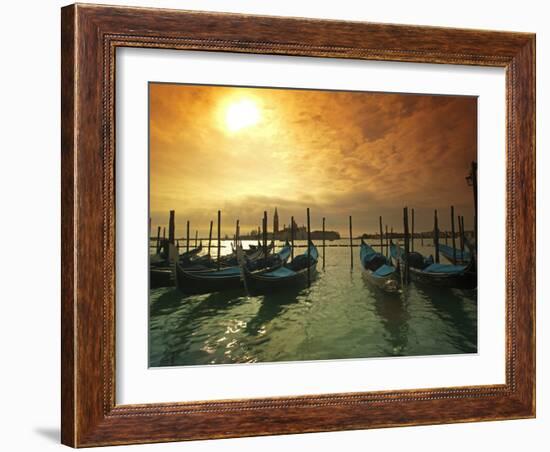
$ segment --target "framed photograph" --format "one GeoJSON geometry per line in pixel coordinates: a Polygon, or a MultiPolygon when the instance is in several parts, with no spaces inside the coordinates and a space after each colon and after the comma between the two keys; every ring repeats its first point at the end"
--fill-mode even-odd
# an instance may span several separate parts
{"type": "Polygon", "coordinates": [[[62,8],[62,443],[78,447],[523,418],[535,417],[535,38],[532,34],[76,4],[62,8]]]}

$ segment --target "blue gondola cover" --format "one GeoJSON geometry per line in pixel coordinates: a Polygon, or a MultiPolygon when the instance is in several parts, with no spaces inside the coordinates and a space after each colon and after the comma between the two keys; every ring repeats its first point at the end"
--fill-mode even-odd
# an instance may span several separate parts
{"type": "Polygon", "coordinates": [[[281,267],[277,269],[267,273],[262,274],[262,276],[267,277],[280,278],[292,276],[296,274],[296,272],[286,267],[281,267]]]}
{"type": "Polygon", "coordinates": [[[377,269],[377,270],[373,272],[373,275],[380,277],[383,277],[388,276],[395,272],[395,267],[388,265],[382,265],[382,266],[377,269]]]}
{"type": "Polygon", "coordinates": [[[422,270],[423,272],[434,273],[443,273],[450,274],[459,273],[463,272],[466,268],[466,266],[441,264],[434,263],[430,265],[422,270]]]}

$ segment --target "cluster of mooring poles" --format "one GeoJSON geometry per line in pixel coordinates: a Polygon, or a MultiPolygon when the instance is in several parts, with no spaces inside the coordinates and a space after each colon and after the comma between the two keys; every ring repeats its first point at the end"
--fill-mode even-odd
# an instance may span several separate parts
{"type": "MultiPolygon", "coordinates": [[[[166,227],[157,226],[157,236],[150,239],[154,241],[153,247],[159,254],[164,244],[173,244],[178,248],[188,252],[192,250],[192,242],[195,248],[202,246],[203,238],[199,236],[199,230],[194,230],[194,240],[191,236],[191,221],[186,219],[185,237],[175,238],[175,210],[170,210],[168,225],[168,239],[166,235],[166,227]]],[[[350,250],[350,268],[353,269],[354,265],[353,247],[360,246],[354,243],[353,228],[353,216],[348,216],[349,224],[348,245],[335,244],[327,245],[326,229],[327,221],[326,217],[322,217],[321,245],[322,253],[322,266],[325,270],[326,262],[326,248],[347,246],[350,250]]],[[[260,242],[264,253],[264,259],[268,258],[269,248],[268,213],[264,211],[260,226],[258,226],[256,237],[252,236],[260,242]]],[[[383,219],[379,216],[379,232],[380,244],[371,244],[379,248],[388,255],[390,242],[395,236],[392,226],[390,233],[387,223],[384,230],[383,219]]],[[[295,258],[295,248],[307,246],[309,254],[309,245],[296,245],[296,238],[297,234],[295,217],[291,216],[289,229],[290,237],[286,236],[291,247],[291,259],[295,258]]],[[[221,231],[222,223],[222,211],[217,210],[217,234],[216,241],[217,261],[220,262],[222,243],[221,231]]],[[[235,223],[235,229],[232,242],[233,248],[242,245],[242,239],[240,222],[238,218],[235,223]]],[[[210,220],[209,225],[206,253],[211,256],[213,246],[214,221],[210,220]]],[[[311,242],[311,219],[310,208],[306,208],[307,242],[311,242]]],[[[414,232],[414,208],[413,210],[413,234],[414,232]]],[[[272,239],[276,239],[275,234],[272,239]]]]}
{"type": "MultiPolygon", "coordinates": [[[[451,240],[453,263],[462,260],[467,246],[471,247],[466,238],[464,222],[464,215],[455,216],[455,206],[450,206],[450,224],[451,230],[440,231],[438,211],[434,209],[433,222],[433,230],[431,234],[415,233],[415,210],[403,207],[403,234],[394,233],[393,225],[384,224],[382,216],[379,216],[378,233],[379,243],[372,243],[371,246],[380,247],[380,253],[390,256],[390,245],[395,238],[403,238],[404,254],[401,258],[403,267],[402,272],[403,283],[409,282],[409,254],[415,252],[415,237],[419,237],[421,246],[424,246],[424,239],[432,235],[434,250],[434,263],[440,263],[440,238],[444,238],[446,246],[451,240]]],[[[186,234],[184,238],[176,239],[175,234],[175,210],[169,210],[168,237],[166,237],[166,227],[157,226],[156,237],[149,237],[155,244],[150,246],[155,249],[158,254],[170,244],[175,245],[177,249],[184,248],[186,252],[191,252],[191,225],[189,220],[186,221],[186,234]]],[[[354,255],[353,250],[354,246],[353,229],[353,217],[349,215],[349,245],[336,244],[326,245],[326,217],[322,217],[322,233],[321,237],[322,259],[322,268],[325,269],[326,259],[326,248],[332,246],[349,246],[350,252],[350,270],[354,269],[354,255]]],[[[473,240],[474,245],[471,251],[475,252],[477,244],[477,163],[472,161],[470,173],[466,178],[468,185],[472,187],[474,199],[473,240]]],[[[263,251],[263,258],[267,261],[270,249],[268,245],[268,211],[264,211],[260,226],[258,226],[256,237],[263,251]]],[[[285,234],[285,239],[289,241],[291,249],[291,261],[295,256],[295,246],[296,236],[296,222],[293,215],[290,220],[290,227],[283,230],[290,232],[290,238],[285,234]]],[[[222,212],[217,210],[217,268],[220,269],[222,212]]],[[[311,228],[310,207],[306,208],[307,233],[306,253],[309,261],[310,257],[311,228]]],[[[241,238],[240,219],[235,221],[235,231],[233,239],[233,245],[235,249],[242,244],[241,238]]],[[[214,221],[210,220],[209,226],[207,254],[211,256],[212,246],[214,221]]],[[[195,229],[194,240],[194,248],[202,246],[202,238],[199,238],[199,232],[195,229]]],[[[308,282],[312,281],[308,265],[308,282]]],[[[276,232],[274,227],[273,240],[277,240],[276,232]]],[[[149,234],[151,234],[151,219],[149,219],[149,234]]],[[[253,238],[255,234],[251,233],[248,237],[253,238]]]]}

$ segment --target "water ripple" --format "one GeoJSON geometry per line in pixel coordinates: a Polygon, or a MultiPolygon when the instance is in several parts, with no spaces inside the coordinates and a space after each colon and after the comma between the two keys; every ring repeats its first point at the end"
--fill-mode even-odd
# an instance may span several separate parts
{"type": "Polygon", "coordinates": [[[194,296],[184,296],[175,289],[168,288],[152,290],[150,295],[149,358],[151,366],[162,366],[327,359],[469,353],[477,352],[477,292],[446,289],[435,289],[412,285],[399,293],[387,294],[372,287],[362,278],[356,257],[354,272],[349,271],[349,248],[329,248],[327,252],[327,269],[319,272],[310,289],[277,293],[264,296],[249,297],[240,291],[194,296]]]}

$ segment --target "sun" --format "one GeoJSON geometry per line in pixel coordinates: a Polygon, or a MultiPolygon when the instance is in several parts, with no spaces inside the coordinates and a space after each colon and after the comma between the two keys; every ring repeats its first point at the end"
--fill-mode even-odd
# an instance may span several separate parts
{"type": "Polygon", "coordinates": [[[261,118],[260,110],[257,104],[253,100],[247,99],[241,99],[243,100],[236,101],[230,104],[227,108],[225,118],[226,126],[229,131],[234,132],[257,124],[261,118]]]}

